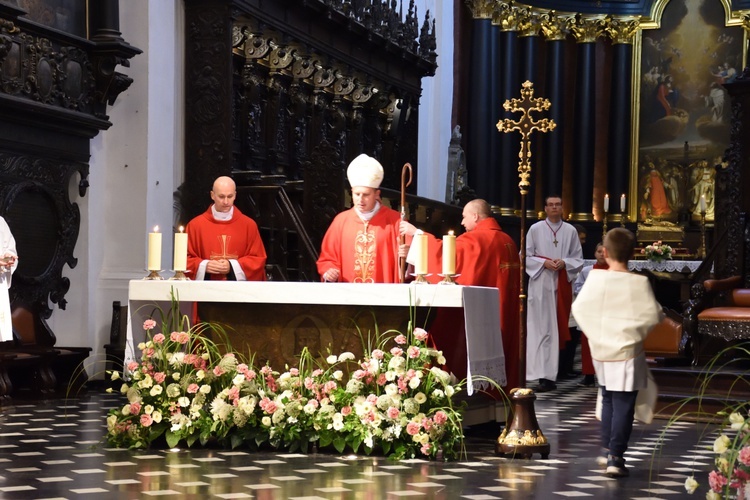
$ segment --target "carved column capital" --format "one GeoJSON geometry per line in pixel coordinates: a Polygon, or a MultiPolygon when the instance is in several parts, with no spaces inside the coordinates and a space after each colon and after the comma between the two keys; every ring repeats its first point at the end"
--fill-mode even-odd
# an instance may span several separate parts
{"type": "Polygon", "coordinates": [[[605,33],[609,36],[614,44],[633,44],[636,34],[640,28],[640,24],[639,20],[631,17],[627,18],[616,18],[609,16],[605,19],[606,23],[604,29],[605,33]]]}
{"type": "Polygon", "coordinates": [[[520,37],[538,36],[540,33],[542,21],[539,14],[526,7],[518,9],[518,29],[520,37]]]}
{"type": "Polygon", "coordinates": [[[496,5],[493,11],[492,20],[492,24],[500,27],[500,31],[517,31],[519,22],[518,13],[518,9],[513,6],[512,2],[502,2],[496,5]]]}
{"type": "Polygon", "coordinates": [[[585,17],[578,13],[574,18],[568,18],[568,26],[577,43],[595,43],[597,39],[602,35],[606,23],[604,18],[589,18],[585,17]]]}
{"type": "Polygon", "coordinates": [[[569,16],[558,15],[555,11],[551,11],[541,15],[541,30],[546,40],[559,41],[565,40],[569,30],[568,31],[569,16]]]}
{"type": "Polygon", "coordinates": [[[466,4],[470,9],[472,13],[472,17],[475,19],[490,19],[493,17],[493,13],[496,4],[496,0],[466,0],[466,4]]]}

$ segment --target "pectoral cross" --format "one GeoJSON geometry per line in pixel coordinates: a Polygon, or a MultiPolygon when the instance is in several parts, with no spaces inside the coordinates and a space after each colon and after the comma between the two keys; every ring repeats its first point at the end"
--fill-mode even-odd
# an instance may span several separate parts
{"type": "Polygon", "coordinates": [[[521,99],[514,98],[505,101],[503,107],[506,111],[523,113],[520,119],[516,121],[506,118],[497,122],[497,131],[507,133],[517,130],[521,135],[521,148],[519,154],[519,165],[518,169],[520,178],[519,187],[522,195],[527,194],[530,184],[529,179],[531,171],[530,159],[532,155],[530,145],[530,134],[535,131],[546,132],[553,130],[556,126],[554,120],[545,118],[537,121],[531,117],[530,112],[548,110],[551,105],[549,100],[545,98],[534,98],[533,82],[527,81],[522,84],[521,99]]]}

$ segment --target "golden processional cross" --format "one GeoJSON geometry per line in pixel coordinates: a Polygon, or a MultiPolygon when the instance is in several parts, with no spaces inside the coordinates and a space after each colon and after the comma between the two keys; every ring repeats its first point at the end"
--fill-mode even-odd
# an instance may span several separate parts
{"type": "Polygon", "coordinates": [[[534,98],[533,82],[525,81],[522,86],[520,99],[515,98],[505,101],[503,108],[508,112],[521,112],[522,116],[518,120],[504,119],[498,121],[497,128],[500,133],[521,132],[521,147],[519,153],[519,188],[521,196],[520,207],[521,222],[520,227],[520,254],[519,335],[519,388],[514,388],[509,392],[513,407],[513,420],[502,432],[497,441],[496,452],[502,454],[518,455],[529,458],[534,453],[540,453],[543,458],[547,458],[550,451],[550,445],[538,425],[534,410],[533,402],[536,398],[532,390],[526,388],[526,314],[524,284],[526,252],[525,237],[526,214],[525,205],[525,197],[530,187],[531,161],[532,154],[530,137],[533,132],[537,131],[545,133],[554,130],[556,124],[553,120],[545,118],[537,120],[531,116],[531,112],[547,111],[551,105],[547,98],[534,98]]]}

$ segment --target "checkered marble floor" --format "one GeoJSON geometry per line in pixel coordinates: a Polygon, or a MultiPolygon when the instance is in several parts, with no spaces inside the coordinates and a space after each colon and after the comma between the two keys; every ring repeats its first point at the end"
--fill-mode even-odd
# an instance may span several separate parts
{"type": "MultiPolygon", "coordinates": [[[[677,423],[666,428],[664,420],[635,427],[626,458],[632,476],[619,480],[607,478],[594,462],[598,451],[598,424],[594,416],[596,389],[578,387],[574,381],[560,383],[557,391],[538,395],[535,408],[539,425],[552,444],[550,458],[512,459],[494,455],[494,442],[501,428],[493,423],[466,429],[467,459],[458,462],[440,463],[419,460],[391,461],[378,457],[298,454],[211,449],[156,449],[141,451],[107,448],[103,441],[106,411],[122,403],[121,398],[95,388],[79,399],[17,404],[0,408],[0,498],[38,499],[47,498],[196,498],[319,499],[392,499],[408,497],[431,499],[540,499],[581,497],[616,499],[685,499],[684,480],[692,471],[704,486],[712,463],[711,444],[717,433],[701,424],[677,423]]],[[[702,498],[704,489],[689,498],[702,498]]]]}

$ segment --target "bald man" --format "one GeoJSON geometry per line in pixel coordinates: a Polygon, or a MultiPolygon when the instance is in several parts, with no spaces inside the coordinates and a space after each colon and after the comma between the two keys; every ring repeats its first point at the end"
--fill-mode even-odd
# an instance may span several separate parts
{"type": "MultiPolygon", "coordinates": [[[[517,245],[509,235],[503,231],[492,215],[490,206],[484,199],[476,199],[467,203],[463,210],[461,223],[467,231],[456,238],[456,282],[461,285],[494,287],[500,290],[499,299],[500,321],[505,359],[507,380],[504,386],[506,391],[519,386],[519,311],[520,261],[517,245]]],[[[427,279],[436,282],[440,279],[442,257],[442,240],[428,234],[429,272],[431,276],[427,279]]],[[[399,224],[401,233],[412,236],[418,231],[410,222],[403,221],[399,224]]],[[[465,355],[465,346],[457,346],[463,348],[463,353],[455,357],[455,363],[460,363],[465,355]]],[[[447,325],[447,321],[435,319],[434,328],[442,322],[447,325]]],[[[431,329],[437,343],[438,332],[431,329]]],[[[456,327],[462,327],[460,322],[456,327]]],[[[459,373],[463,367],[459,366],[459,373]]]]}
{"type": "Polygon", "coordinates": [[[238,280],[265,281],[266,253],[256,223],[250,218],[241,213],[234,205],[236,197],[236,184],[230,177],[223,176],[216,179],[210,194],[213,203],[206,211],[189,222],[186,229],[188,236],[188,260],[187,265],[190,278],[196,280],[238,280]]]}

